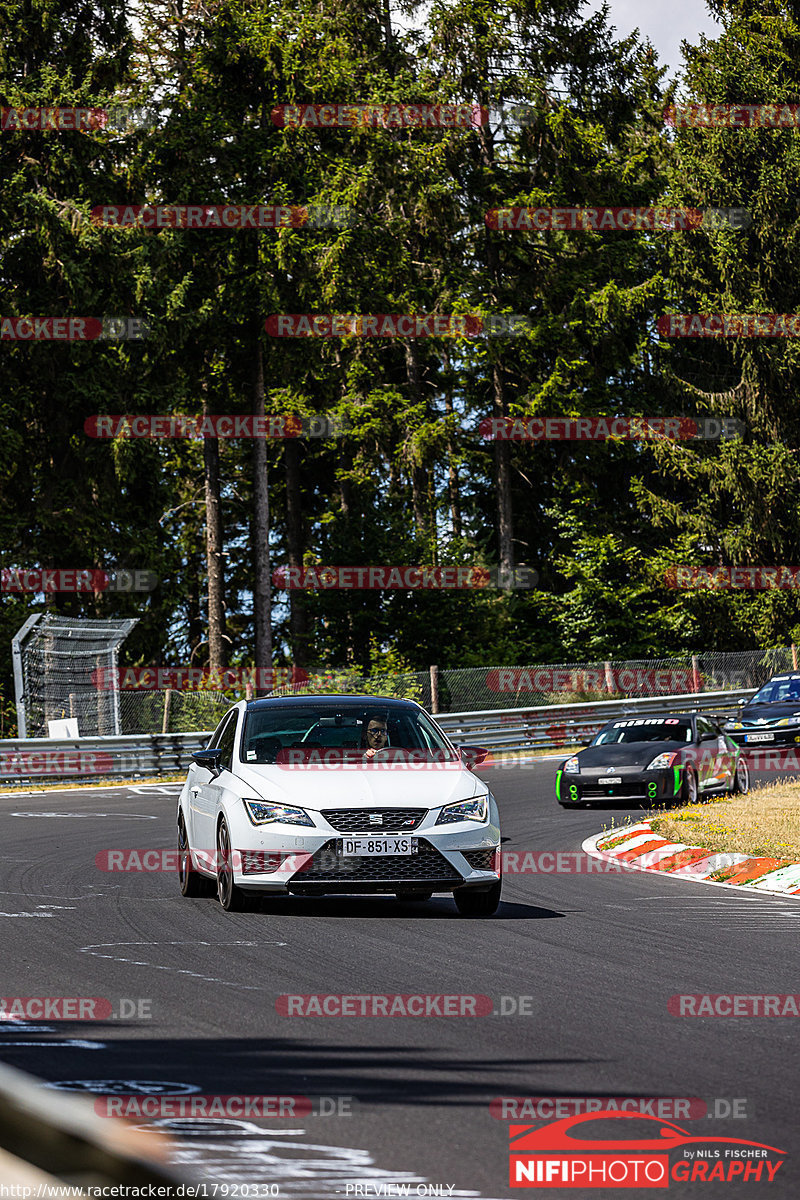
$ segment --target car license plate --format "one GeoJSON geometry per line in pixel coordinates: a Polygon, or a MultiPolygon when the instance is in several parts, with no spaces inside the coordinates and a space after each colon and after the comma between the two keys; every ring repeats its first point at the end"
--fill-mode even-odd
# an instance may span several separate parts
{"type": "Polygon", "coordinates": [[[773,741],[775,735],[772,733],[758,733],[752,734],[745,735],[745,743],[773,741]]]}
{"type": "Polygon", "coordinates": [[[347,838],[339,839],[339,853],[346,857],[356,856],[361,857],[394,856],[396,855],[409,856],[418,852],[418,838],[383,836],[372,838],[347,838]]]}
{"type": "Polygon", "coordinates": [[[614,776],[610,776],[606,777],[602,777],[598,779],[598,784],[602,785],[613,784],[617,784],[622,783],[622,777],[614,776]]]}

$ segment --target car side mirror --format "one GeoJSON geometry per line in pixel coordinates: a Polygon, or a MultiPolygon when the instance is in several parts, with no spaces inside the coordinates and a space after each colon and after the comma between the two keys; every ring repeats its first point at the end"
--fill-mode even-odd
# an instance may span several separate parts
{"type": "Polygon", "coordinates": [[[704,733],[701,738],[701,742],[717,741],[719,735],[715,733],[704,733]]]}
{"type": "Polygon", "coordinates": [[[218,747],[209,749],[205,748],[192,752],[192,760],[198,765],[210,771],[214,777],[221,773],[220,760],[223,752],[221,748],[218,747]]]}
{"type": "Polygon", "coordinates": [[[467,745],[460,745],[457,748],[466,766],[470,769],[484,762],[490,753],[488,749],[479,746],[467,745]]]}
{"type": "Polygon", "coordinates": [[[747,699],[742,697],[738,699],[736,703],[737,707],[743,707],[747,703],[747,699]]]}

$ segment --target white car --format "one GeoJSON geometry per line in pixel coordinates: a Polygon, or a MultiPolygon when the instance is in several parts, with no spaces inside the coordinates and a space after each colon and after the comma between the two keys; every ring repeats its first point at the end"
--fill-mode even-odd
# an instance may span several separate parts
{"type": "Polygon", "coordinates": [[[182,895],[193,897],[211,893],[213,879],[223,909],[241,912],[256,893],[304,895],[390,893],[402,900],[426,900],[434,893],[452,893],[461,915],[486,917],[497,911],[501,890],[499,816],[496,801],[486,784],[472,770],[488,753],[477,747],[454,747],[431,717],[416,702],[369,696],[305,695],[241,701],[225,715],[206,748],[196,752],[178,802],[179,881],[182,895]]]}

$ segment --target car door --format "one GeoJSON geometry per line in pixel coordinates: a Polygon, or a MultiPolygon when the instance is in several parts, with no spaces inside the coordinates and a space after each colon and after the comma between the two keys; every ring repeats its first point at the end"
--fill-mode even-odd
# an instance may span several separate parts
{"type": "MultiPolygon", "coordinates": [[[[210,770],[198,766],[195,778],[190,788],[190,802],[194,828],[193,848],[201,853],[205,865],[212,867],[215,847],[215,831],[214,824],[220,790],[218,779],[210,770]]],[[[238,710],[233,709],[222,721],[210,743],[209,748],[219,747],[223,752],[220,767],[221,771],[230,770],[236,731],[238,710]]]]}
{"type": "Polygon", "coordinates": [[[709,725],[717,736],[718,755],[717,760],[720,784],[728,788],[732,788],[735,776],[737,756],[735,744],[725,734],[718,722],[706,718],[709,725]]]}
{"type": "Polygon", "coordinates": [[[707,718],[698,716],[696,722],[699,741],[698,768],[699,789],[702,792],[722,787],[727,777],[728,768],[726,763],[727,747],[725,741],[720,732],[707,718]]]}

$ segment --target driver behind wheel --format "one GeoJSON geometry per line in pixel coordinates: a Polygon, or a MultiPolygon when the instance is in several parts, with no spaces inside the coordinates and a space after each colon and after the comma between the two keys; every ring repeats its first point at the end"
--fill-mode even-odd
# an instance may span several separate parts
{"type": "Polygon", "coordinates": [[[371,761],[377,752],[386,748],[388,744],[388,731],[386,718],[378,715],[368,717],[361,745],[366,747],[364,758],[371,761]]]}

